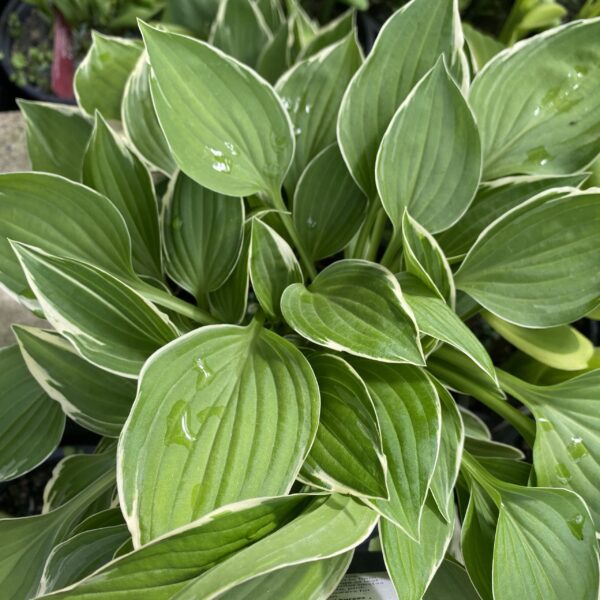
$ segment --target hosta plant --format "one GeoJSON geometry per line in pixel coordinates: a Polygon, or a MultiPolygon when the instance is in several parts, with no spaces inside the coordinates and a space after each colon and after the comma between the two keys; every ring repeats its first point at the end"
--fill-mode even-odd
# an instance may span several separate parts
{"type": "Polygon", "coordinates": [[[23,103],[33,172],[0,175],[0,283],[17,299],[47,320],[53,328],[14,327],[17,344],[1,351],[0,474],[5,481],[19,477],[44,460],[58,444],[67,418],[102,436],[95,453],[70,455],[59,463],[45,491],[43,515],[0,520],[0,581],[3,599],[318,599],[334,594],[358,544],[376,535],[399,599],[597,600],[599,588],[597,530],[600,524],[600,375],[597,348],[571,324],[585,316],[599,318],[600,285],[600,189],[586,186],[586,167],[600,153],[600,20],[576,21],[523,41],[476,66],[465,46],[456,2],[413,0],[390,17],[365,59],[349,14],[319,31],[295,3],[225,2],[220,6],[209,43],[140,22],[143,43],[113,41],[100,53],[93,49],[81,68],[80,108],[23,103]],[[469,395],[514,431],[514,446],[494,440],[484,422],[462,405],[469,395]],[[485,350],[491,335],[516,351],[508,361],[485,350]]]}

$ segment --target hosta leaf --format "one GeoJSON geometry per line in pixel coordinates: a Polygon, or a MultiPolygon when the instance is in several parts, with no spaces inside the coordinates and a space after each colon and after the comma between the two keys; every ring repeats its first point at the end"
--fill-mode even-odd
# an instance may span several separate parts
{"type": "Polygon", "coordinates": [[[161,280],[162,272],[157,204],[151,177],[141,160],[121,142],[100,114],[96,113],[95,126],[83,160],[83,181],[85,185],[96,190],[109,199],[117,208],[124,218],[131,238],[133,265],[138,273],[161,280]]]}
{"type": "Polygon", "coordinates": [[[384,453],[387,459],[389,500],[372,500],[373,506],[415,540],[419,539],[419,524],[439,450],[441,420],[439,400],[435,388],[422,370],[408,365],[391,365],[364,360],[353,359],[351,363],[364,381],[373,401],[381,430],[384,453]]]}
{"type": "Polygon", "coordinates": [[[408,362],[422,365],[423,357],[412,313],[404,299],[399,284],[389,271],[377,264],[358,260],[342,260],[323,269],[307,289],[301,284],[295,284],[286,289],[281,299],[281,308],[286,321],[299,333],[315,343],[332,349],[387,362],[408,362]]]}
{"type": "Polygon", "coordinates": [[[469,453],[478,458],[482,457],[489,458],[499,458],[518,461],[526,457],[521,450],[511,445],[482,438],[473,438],[468,435],[465,439],[465,448],[469,453]]]}
{"type": "Polygon", "coordinates": [[[597,234],[600,227],[600,194],[591,192],[575,192],[545,201],[539,196],[514,209],[496,221],[485,230],[471,249],[455,277],[456,285],[491,312],[508,321],[528,327],[549,327],[566,324],[582,316],[597,305],[600,294],[600,272],[596,267],[600,261],[600,238],[597,234]]]}
{"type": "Polygon", "coordinates": [[[178,24],[190,29],[201,39],[207,39],[209,35],[212,24],[217,14],[220,3],[220,0],[168,0],[167,7],[165,11],[164,18],[166,22],[178,24]]]}
{"type": "Polygon", "coordinates": [[[131,416],[122,434],[120,446],[119,481],[122,506],[136,546],[199,517],[222,505],[242,499],[288,492],[314,438],[318,421],[319,395],[316,379],[307,361],[291,343],[254,322],[248,327],[226,325],[200,328],[177,340],[157,353],[146,363],[131,416]]]}
{"type": "Polygon", "coordinates": [[[12,600],[33,598],[36,594],[46,560],[55,545],[64,539],[97,495],[105,492],[114,482],[114,473],[109,473],[96,481],[88,488],[60,508],[47,514],[21,518],[12,518],[0,519],[0,573],[0,581],[3,596],[12,600]]]}
{"type": "Polygon", "coordinates": [[[67,105],[19,100],[18,105],[23,116],[26,128],[28,153],[33,170],[53,173],[78,182],[81,178],[82,158],[92,130],[92,126],[90,122],[77,108],[67,105]]]}
{"type": "Polygon", "coordinates": [[[84,519],[71,531],[71,535],[76,535],[84,532],[102,528],[111,527],[124,524],[124,520],[120,508],[109,508],[95,513],[84,519]]]}
{"type": "Polygon", "coordinates": [[[506,340],[520,350],[544,364],[557,369],[572,371],[586,368],[594,353],[594,347],[591,341],[574,328],[566,325],[542,329],[534,329],[521,327],[508,322],[484,310],[483,315],[487,323],[506,340]]]}
{"type": "Polygon", "coordinates": [[[537,386],[529,384],[504,372],[499,373],[505,390],[523,402],[530,408],[536,419],[537,431],[534,447],[534,467],[539,485],[569,488],[580,494],[589,506],[598,527],[600,527],[600,494],[597,483],[600,479],[600,370],[594,370],[558,384],[550,386],[537,386]]]}
{"type": "Polygon", "coordinates": [[[101,435],[113,437],[118,436],[127,417],[135,396],[136,387],[134,382],[99,369],[80,356],[72,345],[60,336],[52,332],[30,327],[14,326],[14,332],[29,370],[46,393],[61,406],[62,410],[72,419],[80,425],[101,435]]]}
{"type": "Polygon", "coordinates": [[[289,285],[302,282],[303,278],[302,270],[289,244],[273,229],[255,217],[252,221],[252,227],[249,268],[251,282],[256,297],[266,314],[274,319],[281,316],[280,303],[281,295],[289,285]]]}
{"type": "Polygon", "coordinates": [[[579,175],[565,176],[530,176],[506,178],[482,184],[478,190],[476,196],[465,215],[454,226],[436,236],[447,257],[455,258],[460,257],[469,250],[483,230],[497,219],[513,208],[523,203],[539,193],[555,188],[566,186],[578,186],[587,175],[579,175]]]}
{"type": "Polygon", "coordinates": [[[312,56],[327,47],[338,42],[352,32],[355,18],[353,10],[348,10],[335,19],[332,20],[317,31],[313,38],[300,52],[298,56],[298,60],[303,60],[312,56]]]}
{"type": "Polygon", "coordinates": [[[283,27],[286,22],[286,18],[284,12],[282,4],[279,0],[253,0],[264,20],[269,30],[273,33],[278,32],[283,27]]]}
{"type": "Polygon", "coordinates": [[[231,273],[238,259],[243,241],[244,207],[241,199],[224,196],[201,186],[180,171],[171,183],[170,191],[164,199],[162,219],[167,271],[170,277],[182,287],[199,298],[221,286],[231,273]]]}
{"type": "Polygon", "coordinates": [[[277,531],[220,563],[191,582],[173,597],[173,600],[195,600],[199,598],[206,600],[212,600],[240,583],[283,567],[335,556],[347,552],[368,537],[378,520],[376,513],[352,497],[333,494],[322,501],[318,500],[305,512],[277,531]]]}
{"type": "MultiPolygon", "coordinates": [[[[399,600],[413,600],[422,598],[425,591],[444,557],[447,548],[450,542],[455,525],[454,514],[450,520],[444,519],[440,514],[433,500],[430,496],[424,506],[420,530],[420,541],[417,542],[388,520],[384,518],[380,524],[381,541],[386,567],[394,584],[399,600]]],[[[452,514],[455,507],[452,503],[452,514]]]]}
{"type": "Polygon", "coordinates": [[[316,260],[330,256],[341,250],[351,241],[364,219],[367,201],[363,194],[350,175],[337,146],[333,144],[318,154],[309,164],[298,181],[293,204],[293,218],[298,234],[311,258],[316,260]]]}
{"type": "Polygon", "coordinates": [[[167,174],[171,174],[175,171],[176,167],[163,132],[158,121],[152,102],[150,87],[150,66],[145,52],[139,59],[128,79],[124,90],[121,115],[124,131],[130,142],[147,162],[167,174]]]}
{"type": "Polygon", "coordinates": [[[365,385],[351,366],[341,358],[328,354],[315,354],[309,358],[318,381],[321,397],[321,409],[319,425],[314,443],[301,471],[302,478],[311,484],[340,492],[372,497],[387,498],[386,473],[386,462],[383,452],[380,432],[374,407],[365,385]]]}
{"type": "Polygon", "coordinates": [[[291,60],[290,39],[290,30],[289,25],[286,21],[280,28],[274,36],[264,47],[259,56],[256,67],[256,71],[265,79],[270,83],[274,85],[284,72],[289,68],[291,60]]]}
{"type": "Polygon", "coordinates": [[[259,192],[273,193],[280,188],[294,152],[294,140],[291,124],[282,103],[269,85],[244,66],[203,42],[179,35],[160,31],[147,26],[141,26],[153,71],[151,86],[156,112],[176,162],[184,172],[205,187],[227,195],[244,196],[259,192]],[[178,65],[177,71],[173,69],[173,63],[178,65]]]}
{"type": "Polygon", "coordinates": [[[481,150],[479,136],[473,115],[465,99],[440,58],[432,69],[424,76],[399,107],[382,138],[375,167],[377,187],[382,203],[396,230],[402,231],[402,218],[405,208],[424,227],[433,234],[450,227],[465,213],[477,190],[481,173],[481,150]]]}
{"type": "Polygon", "coordinates": [[[313,561],[283,568],[252,579],[234,588],[219,596],[219,600],[252,600],[258,595],[264,600],[280,600],[284,598],[288,600],[321,600],[328,597],[335,589],[347,570],[353,555],[352,551],[326,559],[313,561]]]}
{"type": "Polygon", "coordinates": [[[596,600],[599,586],[597,542],[593,524],[586,505],[579,496],[567,490],[543,488],[522,488],[518,491],[510,492],[503,491],[494,547],[493,566],[493,586],[494,600],[513,600],[517,598],[543,598],[547,600],[562,600],[569,597],[584,600],[596,600]]]}
{"type": "Polygon", "coordinates": [[[89,600],[100,595],[117,597],[131,594],[151,600],[168,600],[189,581],[231,555],[277,530],[301,513],[314,500],[309,495],[291,495],[281,497],[255,499],[228,506],[183,528],[171,535],[149,543],[143,547],[112,562],[71,588],[48,596],[53,599],[89,600]],[[178,568],[164,568],[165,564],[176,564],[178,568]]]}
{"type": "Polygon", "coordinates": [[[464,568],[459,564],[446,558],[441,564],[434,576],[424,596],[424,600],[481,600],[473,586],[464,568]]]}
{"type": "Polygon", "coordinates": [[[251,228],[248,223],[244,229],[244,233],[242,247],[236,264],[233,270],[223,285],[213,292],[209,294],[208,299],[211,310],[221,318],[224,322],[235,323],[240,323],[243,319],[246,313],[248,299],[249,279],[249,256],[251,237],[251,228]]]}
{"type": "Polygon", "coordinates": [[[65,417],[58,404],[52,401],[38,385],[30,373],[20,354],[18,346],[0,348],[0,482],[13,479],[33,469],[51,454],[60,442],[65,425],[65,417]]]}
{"type": "Polygon", "coordinates": [[[251,67],[256,66],[259,55],[264,46],[271,38],[271,33],[260,10],[253,0],[224,0],[220,2],[218,13],[211,30],[211,43],[232,57],[251,67]]]}
{"type": "Polygon", "coordinates": [[[50,554],[44,568],[39,590],[39,594],[45,594],[72,584],[89,575],[110,561],[116,549],[129,538],[129,532],[124,524],[91,530],[77,534],[55,547],[50,554]]]}
{"type": "Polygon", "coordinates": [[[44,174],[19,173],[0,175],[0,282],[15,295],[20,296],[27,302],[29,294],[26,280],[8,239],[33,245],[48,252],[85,261],[125,278],[134,277],[131,262],[131,244],[123,217],[107,199],[89,188],[54,175],[44,174]]]}
{"type": "Polygon", "coordinates": [[[177,332],[164,315],[158,311],[132,289],[108,273],[90,265],[46,254],[35,248],[14,243],[13,247],[19,259],[28,281],[36,296],[46,317],[56,330],[70,341],[84,358],[103,369],[125,377],[136,377],[147,357],[155,350],[175,337],[177,332]]]}
{"type": "Polygon", "coordinates": [[[440,55],[444,54],[452,73],[457,74],[463,70],[461,49],[463,41],[456,1],[440,2],[436,0],[413,0],[393,15],[381,29],[375,44],[366,61],[353,78],[345,94],[338,119],[337,137],[344,157],[353,176],[368,197],[372,200],[377,194],[375,179],[375,160],[381,140],[396,111],[419,80],[434,66],[440,55]]]}
{"type": "Polygon", "coordinates": [[[470,62],[474,72],[476,73],[482,69],[493,57],[505,48],[504,44],[488,34],[483,33],[467,23],[463,23],[462,27],[465,39],[469,52],[470,62]]]}
{"type": "Polygon", "coordinates": [[[354,33],[352,32],[339,42],[323,50],[297,65],[282,77],[276,87],[290,116],[296,138],[296,146],[293,160],[285,180],[285,188],[291,197],[299,178],[308,164],[318,153],[336,140],[336,118],[344,92],[350,80],[362,62],[362,56],[354,33]]]}
{"type": "Polygon", "coordinates": [[[600,20],[589,20],[571,23],[524,41],[497,55],[475,79],[470,92],[470,101],[481,132],[484,158],[484,178],[489,179],[520,173],[539,174],[556,174],[569,173],[582,169],[600,152],[600,112],[593,98],[600,81],[600,72],[597,68],[600,52],[597,42],[600,31],[600,20]]]}
{"type": "Polygon", "coordinates": [[[93,31],[92,36],[92,45],[86,56],[77,69],[74,80],[74,88],[79,106],[87,113],[92,116],[97,110],[107,119],[119,120],[121,116],[121,103],[126,82],[144,48],[138,40],[109,36],[93,31]]]}
{"type": "Polygon", "coordinates": [[[419,330],[423,333],[446,343],[455,348],[469,358],[475,367],[481,370],[483,376],[490,380],[493,385],[498,385],[493,363],[487,352],[475,335],[443,300],[413,276],[402,272],[398,277],[404,293],[405,298],[415,316],[419,330]]]}
{"type": "Polygon", "coordinates": [[[456,294],[452,271],[443,252],[434,237],[405,211],[402,220],[402,243],[404,263],[407,271],[419,279],[432,291],[448,303],[453,308],[455,304],[456,294]]]}

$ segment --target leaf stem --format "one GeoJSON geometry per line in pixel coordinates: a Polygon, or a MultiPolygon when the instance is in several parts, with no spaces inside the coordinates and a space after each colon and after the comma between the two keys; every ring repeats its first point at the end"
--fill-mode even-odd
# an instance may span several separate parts
{"type": "Polygon", "coordinates": [[[461,461],[461,468],[465,470],[487,493],[492,499],[497,506],[499,506],[501,501],[500,493],[498,492],[497,485],[500,482],[480,464],[470,453],[465,450],[462,454],[461,461]]]}
{"type": "Polygon", "coordinates": [[[382,239],[385,228],[386,220],[386,213],[381,207],[376,216],[373,231],[365,258],[370,261],[374,261],[382,239]]]}
{"type": "Polygon", "coordinates": [[[281,193],[280,189],[275,189],[270,194],[274,207],[281,211],[279,215],[300,257],[302,263],[310,279],[314,279],[318,275],[313,262],[300,239],[292,219],[289,214],[281,193]]]}
{"type": "Polygon", "coordinates": [[[394,229],[392,237],[388,245],[380,262],[381,264],[391,270],[395,259],[402,246],[402,238],[401,234],[394,229]]]}

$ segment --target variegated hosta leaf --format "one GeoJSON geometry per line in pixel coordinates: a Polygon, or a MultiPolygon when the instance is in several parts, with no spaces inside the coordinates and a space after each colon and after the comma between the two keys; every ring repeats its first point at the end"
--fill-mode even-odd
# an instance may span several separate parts
{"type": "Polygon", "coordinates": [[[101,435],[117,438],[128,415],[135,396],[136,387],[135,382],[112,374],[98,368],[80,356],[72,345],[56,333],[30,327],[14,326],[14,332],[29,370],[46,393],[61,406],[62,410],[72,419],[80,425],[101,435]]]}
{"type": "Polygon", "coordinates": [[[355,370],[343,359],[331,354],[314,354],[309,359],[318,381],[321,397],[321,412],[316,438],[301,471],[302,479],[317,487],[361,496],[387,498],[386,474],[387,470],[376,413],[368,391],[355,370]]]}
{"type": "Polygon", "coordinates": [[[291,343],[264,328],[256,321],[247,327],[225,325],[200,328],[170,344],[151,357],[143,370],[134,407],[121,437],[118,470],[121,502],[136,547],[224,505],[239,500],[288,492],[314,439],[318,422],[319,393],[315,377],[307,361],[291,343]]]}
{"type": "Polygon", "coordinates": [[[600,261],[600,194],[591,190],[586,192],[567,192],[558,197],[548,199],[542,194],[509,212],[487,228],[470,250],[455,277],[457,287],[467,293],[489,311],[506,320],[527,327],[550,327],[566,324],[583,316],[598,304],[600,296],[600,270],[596,268],[600,261]]]}
{"type": "Polygon", "coordinates": [[[75,107],[60,104],[19,100],[18,105],[23,116],[26,129],[28,154],[33,170],[54,173],[75,181],[80,181],[83,155],[92,130],[92,123],[75,107]]]}
{"type": "Polygon", "coordinates": [[[283,105],[270,85],[249,69],[209,45],[182,35],[164,32],[143,24],[142,29],[153,72],[151,83],[153,101],[161,125],[178,166],[189,176],[205,187],[227,195],[244,196],[259,192],[270,194],[278,193],[294,153],[294,140],[291,124],[283,105]],[[179,67],[174,71],[173,64],[179,67]]]}
{"type": "Polygon", "coordinates": [[[252,0],[258,9],[269,31],[274,34],[286,25],[286,16],[282,4],[280,0],[252,0]]]}
{"type": "Polygon", "coordinates": [[[466,212],[476,192],[481,174],[481,147],[476,123],[467,102],[446,68],[443,58],[439,58],[435,65],[417,84],[396,111],[381,141],[375,166],[377,189],[385,210],[399,235],[402,229],[402,220],[405,209],[424,227],[433,234],[450,227],[466,212]]]}
{"type": "Polygon", "coordinates": [[[221,561],[279,529],[299,515],[314,502],[314,496],[300,494],[279,497],[254,499],[225,507],[189,525],[170,535],[154,541],[135,551],[118,558],[71,588],[45,597],[55,600],[89,600],[103,595],[107,597],[131,594],[151,600],[168,600],[189,581],[206,571],[221,561]],[[166,563],[179,565],[177,569],[164,569],[166,563]]]}
{"type": "Polygon", "coordinates": [[[179,285],[198,298],[203,298],[206,294],[219,288],[229,277],[239,257],[243,241],[244,211],[243,201],[239,198],[228,197],[203,187],[180,171],[171,182],[169,191],[163,201],[162,221],[167,273],[179,285]]]}
{"type": "Polygon", "coordinates": [[[597,67],[600,57],[600,48],[597,42],[600,31],[600,21],[596,19],[570,23],[524,41],[494,57],[475,79],[471,88],[469,98],[481,132],[484,158],[484,178],[489,179],[518,174],[558,174],[571,173],[581,169],[600,153],[600,111],[594,99],[600,80],[600,71],[597,67]]]}
{"type": "Polygon", "coordinates": [[[293,159],[285,181],[285,187],[289,197],[293,196],[299,178],[312,159],[320,152],[336,140],[336,119],[344,92],[350,80],[362,62],[361,52],[354,32],[350,32],[344,39],[297,64],[278,81],[276,89],[281,97],[293,123],[296,145],[293,159]]]}
{"type": "Polygon", "coordinates": [[[208,39],[211,27],[217,14],[220,3],[220,0],[170,0],[167,4],[163,18],[165,22],[176,24],[191,30],[195,35],[201,39],[208,39]]]}
{"type": "Polygon", "coordinates": [[[107,119],[119,120],[121,116],[121,105],[124,89],[128,78],[143,50],[143,46],[138,40],[109,36],[93,31],[92,36],[92,45],[86,56],[77,69],[74,80],[74,88],[78,103],[82,110],[92,116],[97,110],[107,119]]]}
{"type": "Polygon", "coordinates": [[[67,338],[84,358],[101,368],[121,376],[136,378],[148,355],[177,336],[177,332],[165,315],[161,313],[132,289],[105,271],[75,260],[55,257],[29,246],[13,243],[13,247],[29,283],[37,298],[47,319],[60,334],[67,338]]]}
{"type": "Polygon", "coordinates": [[[343,260],[332,264],[322,271],[306,289],[301,283],[286,288],[281,301],[282,312],[287,322],[299,333],[315,343],[332,349],[387,362],[407,362],[421,365],[424,360],[412,313],[403,297],[399,284],[388,270],[377,264],[359,260],[343,260]]]}
{"type": "Polygon", "coordinates": [[[59,405],[49,398],[30,373],[20,353],[17,345],[0,349],[0,481],[10,480],[30,471],[50,455],[58,445],[61,439],[65,425],[65,417],[59,405]]]}
{"type": "Polygon", "coordinates": [[[311,258],[316,260],[330,256],[343,249],[355,235],[364,219],[367,204],[365,196],[349,174],[336,143],[322,150],[309,164],[298,181],[293,203],[293,219],[298,234],[311,258]]]}
{"type": "Polygon", "coordinates": [[[300,52],[298,56],[298,60],[303,60],[316,54],[325,48],[338,42],[348,35],[353,30],[355,19],[355,11],[351,10],[347,10],[338,17],[329,22],[317,31],[313,38],[300,52]]]}
{"type": "Polygon", "coordinates": [[[352,359],[351,363],[364,381],[373,401],[381,431],[384,453],[387,459],[388,471],[387,483],[390,499],[369,501],[382,515],[394,523],[415,540],[419,539],[420,520],[434,470],[440,445],[441,410],[437,393],[433,385],[423,371],[413,366],[405,365],[392,365],[361,359],[352,359]]]}
{"type": "Polygon", "coordinates": [[[120,141],[100,113],[96,113],[95,125],[84,157],[82,175],[84,184],[104,195],[115,205],[125,220],[132,244],[132,258],[135,272],[162,281],[162,266],[157,203],[150,174],[140,159],[120,141]]]}
{"type": "Polygon", "coordinates": [[[482,69],[493,57],[505,48],[505,45],[492,36],[482,32],[467,23],[463,22],[462,27],[473,72],[476,73],[482,69]]]}
{"type": "Polygon", "coordinates": [[[481,600],[472,584],[464,568],[453,560],[445,559],[436,572],[424,596],[424,600],[481,600]]]}
{"type": "Polygon", "coordinates": [[[169,175],[175,171],[176,165],[173,159],[165,137],[157,118],[152,101],[150,87],[150,67],[146,53],[142,53],[125,86],[122,103],[121,117],[125,134],[133,146],[149,164],[169,175]]]}
{"type": "Polygon", "coordinates": [[[375,179],[375,160],[381,140],[396,111],[420,79],[434,66],[440,55],[444,54],[451,73],[461,82],[465,67],[462,51],[463,42],[456,0],[440,2],[436,0],[413,0],[389,18],[380,31],[375,44],[366,61],[353,78],[345,94],[338,119],[337,137],[344,157],[353,176],[368,197],[373,200],[377,194],[375,179]]]}

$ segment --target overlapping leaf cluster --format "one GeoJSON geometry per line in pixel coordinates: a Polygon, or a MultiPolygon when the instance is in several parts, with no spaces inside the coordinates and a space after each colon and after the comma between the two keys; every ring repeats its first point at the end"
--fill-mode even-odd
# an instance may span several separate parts
{"type": "Polygon", "coordinates": [[[573,22],[499,52],[465,40],[455,1],[414,0],[390,17],[365,60],[349,13],[319,30],[296,2],[229,0],[215,5],[210,42],[140,23],[144,42],[98,37],[76,76],[78,108],[22,102],[34,172],[0,175],[0,282],[13,296],[49,321],[54,330],[14,327],[18,345],[1,351],[0,475],[12,480],[37,466],[58,444],[67,417],[103,437],[95,454],[69,456],[59,463],[46,489],[44,515],[0,521],[0,584],[5,598],[314,599],[329,597],[347,570],[353,551],[377,526],[385,561],[399,598],[597,599],[599,584],[596,532],[600,524],[600,380],[597,348],[570,324],[586,315],[597,319],[600,288],[600,189],[591,187],[585,169],[600,153],[600,21],[573,22]],[[493,441],[485,424],[457,403],[451,392],[467,394],[488,406],[516,429],[532,450],[532,466],[520,449],[493,441]],[[466,323],[476,315],[516,348],[518,354],[501,370],[466,323]]]}

